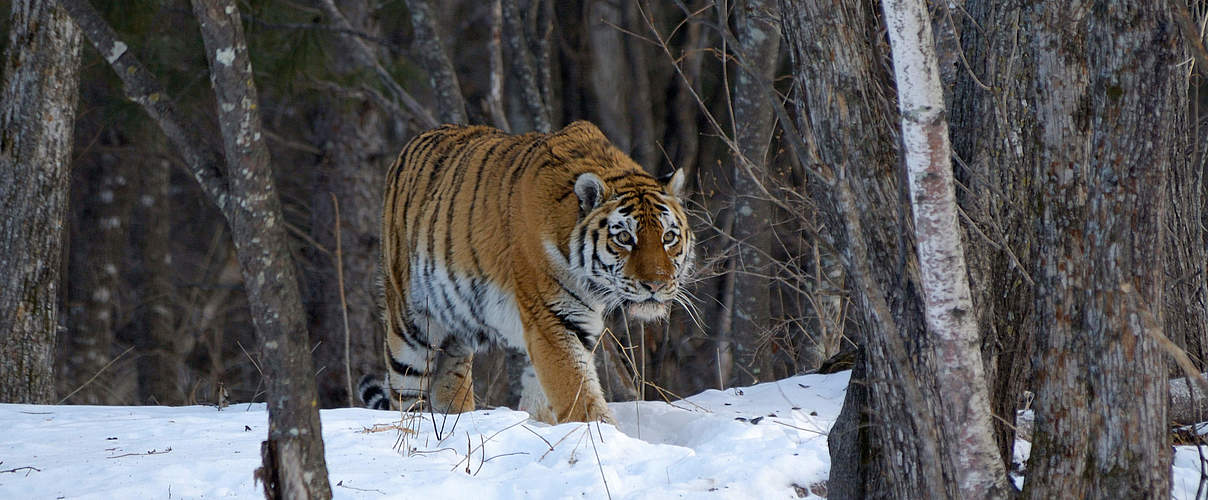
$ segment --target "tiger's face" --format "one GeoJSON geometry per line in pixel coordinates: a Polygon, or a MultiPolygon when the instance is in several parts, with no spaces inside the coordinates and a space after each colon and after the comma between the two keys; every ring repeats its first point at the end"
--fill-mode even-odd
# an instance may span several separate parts
{"type": "Polygon", "coordinates": [[[665,318],[669,312],[668,304],[682,299],[685,280],[691,266],[694,238],[678,197],[683,184],[683,175],[678,171],[667,184],[660,184],[654,181],[634,182],[610,192],[596,175],[588,173],[580,175],[574,188],[581,205],[581,217],[572,235],[571,247],[576,255],[570,259],[572,267],[587,284],[589,289],[614,307],[623,306],[631,316],[644,321],[665,318]]]}

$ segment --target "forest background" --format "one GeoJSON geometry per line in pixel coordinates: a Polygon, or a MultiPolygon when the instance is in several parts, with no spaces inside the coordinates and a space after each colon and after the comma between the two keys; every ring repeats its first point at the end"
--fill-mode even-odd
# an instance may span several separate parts
{"type": "MultiPolygon", "coordinates": [[[[254,99],[296,271],[320,406],[355,406],[351,387],[361,374],[383,372],[376,279],[383,172],[409,137],[441,122],[486,123],[512,132],[549,131],[578,118],[592,120],[623,150],[656,176],[682,168],[692,181],[689,206],[700,243],[692,304],[661,324],[641,325],[614,316],[597,360],[611,399],[661,399],[810,372],[854,368],[848,418],[831,434],[864,436],[857,447],[832,446],[832,481],[848,464],[870,492],[957,491],[934,481],[954,475],[953,462],[927,465],[929,431],[944,450],[953,446],[927,401],[941,401],[943,355],[932,352],[904,170],[893,62],[881,5],[866,1],[473,1],[265,0],[236,3],[258,97],[254,99]],[[919,468],[894,466],[894,454],[919,468]]],[[[1167,461],[1167,378],[1185,374],[1166,360],[1161,346],[1176,346],[1200,373],[1208,350],[1208,305],[1201,86],[1205,5],[1201,3],[970,1],[929,5],[950,140],[960,226],[984,378],[999,455],[1009,469],[1016,411],[1036,402],[1038,413],[1063,415],[1039,425],[1033,454],[1069,454],[1071,466],[1111,469],[1116,460],[1130,461],[1129,472],[1167,461]],[[1148,422],[1122,458],[1097,460],[1088,442],[1117,439],[1130,422],[1148,422]],[[1069,421],[1094,418],[1124,422],[1080,438],[1068,433],[1069,421]]],[[[83,42],[61,247],[52,402],[87,404],[215,404],[264,398],[264,356],[229,220],[178,146],[128,95],[130,87],[111,67],[125,52],[100,53],[83,42]]],[[[133,0],[91,3],[153,76],[199,145],[223,145],[226,102],[197,20],[206,2],[133,0]]],[[[493,351],[475,363],[480,405],[516,405],[515,355],[493,351]]],[[[1110,477],[1136,491],[1159,492],[1128,472],[1110,477]]],[[[1039,467],[1034,491],[1065,491],[1045,481],[1060,475],[1039,467]]],[[[12,18],[3,25],[5,43],[12,44],[12,18]]]]}

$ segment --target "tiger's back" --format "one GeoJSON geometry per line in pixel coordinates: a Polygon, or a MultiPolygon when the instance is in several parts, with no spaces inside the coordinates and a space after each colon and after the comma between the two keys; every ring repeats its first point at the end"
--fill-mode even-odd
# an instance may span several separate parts
{"type": "Polygon", "coordinates": [[[594,126],[580,121],[554,134],[509,135],[487,126],[445,126],[422,134],[407,144],[388,174],[382,224],[382,237],[388,373],[384,395],[402,409],[424,400],[440,411],[466,411],[474,408],[470,370],[474,352],[487,343],[501,344],[529,354],[534,362],[524,379],[528,410],[544,420],[609,416],[591,368],[589,346],[603,330],[603,312],[612,303],[576,269],[588,264],[578,247],[596,245],[586,240],[587,207],[584,196],[599,204],[606,192],[618,197],[626,188],[663,193],[682,227],[687,228],[680,207],[668,190],[612,146],[594,126]],[[562,393],[574,389],[572,402],[562,393]]]}

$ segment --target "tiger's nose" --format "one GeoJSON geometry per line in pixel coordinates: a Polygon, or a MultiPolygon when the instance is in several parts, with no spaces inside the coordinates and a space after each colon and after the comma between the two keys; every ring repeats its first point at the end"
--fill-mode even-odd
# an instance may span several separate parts
{"type": "Polygon", "coordinates": [[[656,280],[644,280],[640,282],[648,291],[652,292],[657,292],[662,289],[666,287],[667,283],[666,281],[656,280]]]}

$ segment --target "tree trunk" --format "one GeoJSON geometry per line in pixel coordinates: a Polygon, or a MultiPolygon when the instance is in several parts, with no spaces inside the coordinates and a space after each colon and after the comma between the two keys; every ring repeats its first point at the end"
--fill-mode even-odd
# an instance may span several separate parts
{"type": "MultiPolygon", "coordinates": [[[[130,160],[108,151],[98,155],[98,161],[81,163],[85,164],[83,181],[76,184],[85,194],[75,225],[70,252],[70,265],[68,275],[74,279],[68,285],[67,332],[69,344],[68,387],[75,393],[68,401],[72,403],[96,405],[134,404],[134,386],[121,378],[110,362],[114,360],[116,333],[124,321],[129,319],[129,290],[125,277],[128,270],[125,259],[129,249],[129,224],[135,189],[130,174],[138,171],[130,166],[130,160]]],[[[120,147],[114,133],[109,130],[108,146],[120,147]]]]}
{"type": "MultiPolygon", "coordinates": [[[[382,159],[393,155],[387,140],[382,112],[363,99],[321,99],[312,131],[313,141],[322,151],[311,199],[311,237],[328,252],[314,251],[310,258],[312,270],[308,277],[311,298],[308,308],[312,321],[315,347],[314,356],[321,407],[356,406],[354,385],[362,374],[383,372],[383,333],[376,303],[382,185],[385,171],[382,159]],[[335,202],[339,205],[340,255],[337,259],[335,202]],[[337,264],[342,266],[343,281],[341,285],[337,264]]],[[[370,24],[369,2],[348,0],[341,3],[341,11],[352,26],[363,32],[376,33],[378,28],[370,24]]],[[[336,57],[329,62],[332,71],[347,77],[365,69],[360,63],[336,57]]],[[[342,36],[336,46],[350,51],[349,40],[342,36]]],[[[452,113],[455,108],[445,109],[441,107],[440,116],[452,113]]]]}
{"type": "Polygon", "coordinates": [[[1108,6],[1080,0],[1071,4],[1041,4],[1035,8],[1037,75],[1034,93],[1040,127],[1039,150],[1035,158],[1035,200],[1041,207],[1038,274],[1035,429],[1024,496],[1030,498],[1169,498],[1171,453],[1167,430],[1167,368],[1157,341],[1146,332],[1144,322],[1162,324],[1164,245],[1162,226],[1166,213],[1165,186],[1176,112],[1171,101],[1182,81],[1175,52],[1176,33],[1165,4],[1143,1],[1117,2],[1108,6]]]}
{"type": "Polygon", "coordinates": [[[1031,375],[1031,339],[1034,299],[1034,211],[1029,192],[1030,165],[1025,162],[1024,149],[1034,147],[1028,138],[1035,127],[1033,113],[1020,96],[1026,95],[1033,76],[1033,59],[1020,21],[1023,10],[1018,0],[968,0],[963,7],[969,15],[956,17],[960,22],[961,51],[968,62],[968,68],[958,67],[950,117],[953,150],[958,161],[955,178],[965,188],[957,190],[957,198],[965,215],[965,251],[973,292],[974,311],[981,333],[981,346],[994,414],[995,435],[1002,460],[1009,467],[1014,457],[1015,430],[1014,425],[1017,403],[1031,375]]]}
{"type": "Polygon", "coordinates": [[[144,276],[142,284],[142,322],[147,338],[142,347],[139,370],[142,399],[149,404],[166,405],[181,405],[186,403],[184,384],[188,379],[184,358],[191,352],[195,342],[192,328],[177,329],[177,313],[173,299],[174,291],[171,281],[174,271],[171,249],[173,218],[167,215],[173,213],[172,206],[170,165],[167,160],[155,159],[140,170],[140,219],[142,223],[142,257],[144,276]]]}
{"type": "MultiPolygon", "coordinates": [[[[840,254],[859,316],[859,342],[863,348],[865,376],[850,383],[866,387],[868,400],[848,397],[836,427],[860,431],[848,437],[866,443],[867,461],[857,464],[832,464],[839,473],[827,487],[830,498],[958,498],[957,482],[964,474],[959,457],[964,443],[951,439],[960,429],[949,429],[937,376],[943,373],[933,339],[927,335],[922,284],[912,221],[909,217],[897,151],[897,133],[891,124],[900,119],[893,104],[890,78],[879,58],[880,22],[872,4],[856,0],[829,2],[780,0],[783,32],[793,58],[793,71],[799,93],[795,101],[798,114],[797,130],[782,118],[785,134],[800,163],[811,170],[811,193],[818,206],[825,240],[840,254]],[[867,422],[852,422],[867,406],[867,422]]],[[[851,460],[859,458],[857,453],[839,453],[838,458],[851,460]]]]}
{"type": "Polygon", "coordinates": [[[935,372],[940,398],[939,415],[948,445],[943,450],[952,467],[958,498],[1005,498],[1007,494],[1006,473],[995,447],[987,385],[978,347],[977,319],[974,315],[957,215],[946,114],[929,14],[923,0],[882,0],[893,58],[903,146],[915,231],[929,342],[935,352],[935,372]]]}
{"type": "Polygon", "coordinates": [[[77,96],[80,47],[80,31],[62,9],[52,3],[35,0],[13,0],[9,26],[9,38],[4,56],[3,88],[0,92],[0,196],[4,212],[0,217],[0,347],[0,402],[55,403],[54,350],[57,328],[62,244],[68,196],[68,182],[77,96]]]}
{"type": "Polygon", "coordinates": [[[239,13],[234,0],[193,0],[193,7],[200,25],[216,99],[233,203],[229,220],[262,352],[262,366],[267,383],[270,426],[268,439],[262,446],[263,468],[257,471],[269,498],[310,499],[331,497],[324,454],[308,336],[293,262],[286,237],[279,198],[275,190],[267,149],[262,138],[258,101],[239,13]]]}
{"type": "MultiPolygon", "coordinates": [[[[1168,178],[1179,180],[1167,183],[1167,195],[1170,202],[1164,223],[1167,242],[1166,275],[1168,279],[1164,293],[1165,335],[1187,352],[1199,371],[1208,370],[1208,248],[1208,237],[1205,233],[1205,167],[1202,154],[1197,159],[1195,144],[1201,140],[1203,131],[1195,125],[1197,120],[1189,104],[1200,98],[1189,96],[1191,72],[1185,70],[1174,84],[1171,105],[1175,107],[1172,113],[1173,139],[1170,143],[1171,164],[1168,178]]],[[[1181,375],[1181,371],[1171,363],[1171,375],[1181,375]]],[[[1184,61],[1186,51],[1178,51],[1177,58],[1184,61]]],[[[1205,61],[1194,61],[1197,67],[1205,61]]],[[[1201,76],[1207,68],[1199,68],[1201,76]]]]}
{"type": "MultiPolygon", "coordinates": [[[[771,290],[768,277],[776,272],[771,266],[773,234],[772,223],[773,207],[768,195],[770,182],[768,152],[774,125],[771,103],[763,96],[762,87],[774,78],[779,57],[780,29],[772,0],[740,0],[735,7],[736,36],[740,45],[734,49],[743,55],[743,62],[736,72],[732,95],[734,136],[740,150],[732,157],[729,200],[732,213],[732,254],[729,271],[735,275],[726,288],[732,296],[722,299],[732,307],[723,313],[730,315],[729,331],[719,331],[719,357],[730,362],[719,362],[720,377],[728,387],[775,379],[774,362],[787,352],[771,340],[771,290]],[[734,370],[733,363],[747,365],[747,370],[734,370]],[[754,374],[755,381],[739,374],[754,374]]],[[[725,10],[725,1],[719,7],[725,10]]]]}
{"type": "MultiPolygon", "coordinates": [[[[921,399],[916,367],[929,366],[926,351],[913,361],[899,357],[903,342],[911,342],[917,351],[925,329],[912,230],[899,194],[894,107],[888,96],[892,90],[888,75],[876,59],[877,15],[868,1],[848,0],[835,5],[831,2],[781,0],[784,35],[793,57],[793,73],[801,92],[796,102],[801,133],[816,150],[801,163],[808,166],[818,164],[821,178],[810,183],[825,226],[831,230],[821,235],[840,253],[862,321],[859,343],[864,346],[865,380],[852,380],[852,384],[866,384],[869,400],[861,402],[849,397],[844,405],[868,406],[869,423],[857,427],[868,434],[870,461],[860,466],[860,480],[831,484],[828,492],[838,498],[933,498],[954,496],[944,485],[944,478],[951,477],[939,455],[940,435],[929,408],[912,407],[921,399]]],[[[850,419],[860,411],[844,411],[850,419]]]]}
{"type": "Polygon", "coordinates": [[[509,88],[514,97],[524,108],[514,110],[508,120],[514,132],[523,132],[531,130],[539,132],[550,132],[553,128],[549,96],[542,93],[542,79],[537,66],[549,65],[549,60],[534,61],[534,54],[531,52],[524,27],[525,18],[522,13],[518,0],[502,0],[503,39],[506,51],[504,60],[511,60],[511,71],[513,79],[509,88]]]}
{"type": "MultiPolygon", "coordinates": [[[[436,97],[437,118],[443,123],[467,124],[465,101],[462,96],[458,79],[442,42],[442,37],[438,21],[428,0],[408,0],[407,4],[411,19],[414,36],[412,53],[428,73],[430,84],[436,97]]],[[[346,3],[343,8],[346,12],[348,8],[346,3]]]]}

